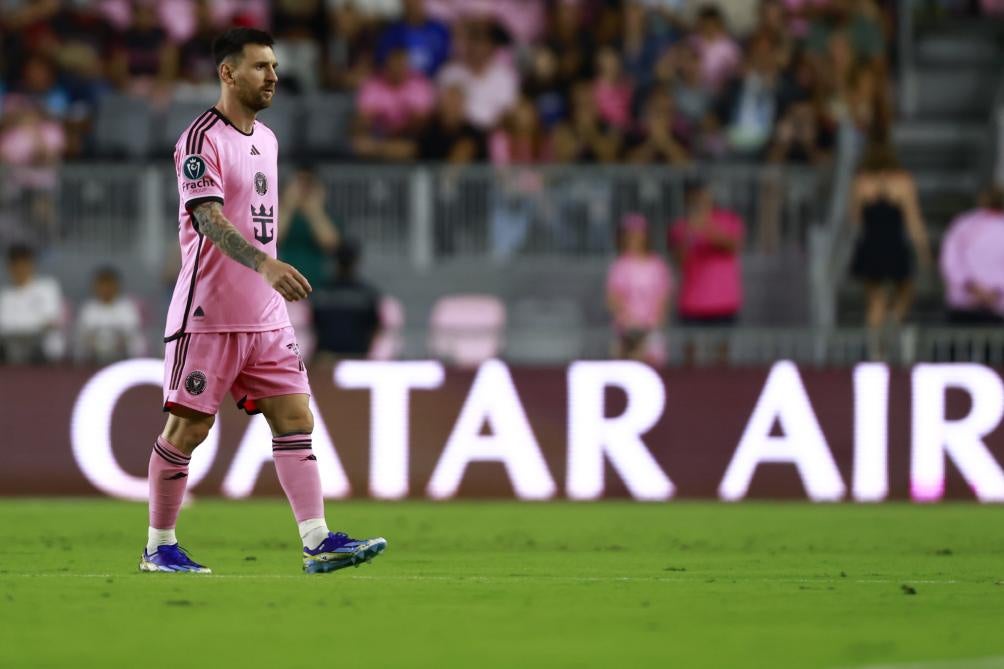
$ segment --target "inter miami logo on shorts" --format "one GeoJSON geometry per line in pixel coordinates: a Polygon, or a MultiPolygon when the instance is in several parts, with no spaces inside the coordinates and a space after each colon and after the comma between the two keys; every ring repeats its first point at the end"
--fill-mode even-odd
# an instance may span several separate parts
{"type": "Polygon", "coordinates": [[[207,376],[201,371],[193,371],[186,377],[185,384],[185,388],[188,393],[192,395],[199,395],[206,389],[207,383],[207,376]]]}
{"type": "Polygon", "coordinates": [[[263,196],[267,193],[268,185],[266,176],[261,172],[256,172],[254,179],[255,190],[258,195],[263,196]]]}
{"type": "Polygon", "coordinates": [[[194,155],[186,157],[183,163],[183,170],[185,178],[189,180],[196,180],[202,177],[205,173],[206,168],[203,160],[201,157],[194,155]]]}

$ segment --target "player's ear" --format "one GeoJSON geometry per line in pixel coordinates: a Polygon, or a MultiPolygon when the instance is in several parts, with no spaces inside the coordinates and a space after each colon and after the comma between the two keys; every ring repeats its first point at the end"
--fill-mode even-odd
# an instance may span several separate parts
{"type": "Polygon", "coordinates": [[[231,84],[235,83],[233,63],[228,59],[224,59],[219,68],[219,75],[222,81],[227,84],[231,84]]]}

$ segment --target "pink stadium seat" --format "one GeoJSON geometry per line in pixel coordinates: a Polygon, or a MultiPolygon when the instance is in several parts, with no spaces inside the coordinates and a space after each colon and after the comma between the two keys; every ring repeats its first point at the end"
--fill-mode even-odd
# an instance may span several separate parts
{"type": "Polygon", "coordinates": [[[472,367],[499,354],[503,346],[504,331],[506,323],[506,310],[502,301],[491,295],[468,294],[443,297],[437,301],[433,308],[430,320],[429,347],[430,353],[451,363],[464,367],[472,367]]]}
{"type": "Polygon", "coordinates": [[[301,357],[305,362],[309,362],[316,348],[316,337],[312,323],[312,309],[308,300],[300,300],[293,302],[287,302],[287,309],[291,324],[294,329],[301,357]]]}
{"type": "Polygon", "coordinates": [[[403,349],[402,331],[405,323],[405,315],[403,306],[399,300],[391,296],[383,296],[379,307],[381,329],[374,341],[369,354],[369,358],[375,360],[391,360],[399,357],[403,349]]]}

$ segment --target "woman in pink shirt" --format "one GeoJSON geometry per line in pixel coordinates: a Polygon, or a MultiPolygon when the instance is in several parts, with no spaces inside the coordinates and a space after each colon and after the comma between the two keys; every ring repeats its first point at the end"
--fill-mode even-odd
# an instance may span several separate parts
{"type": "Polygon", "coordinates": [[[358,114],[356,131],[353,145],[357,154],[365,158],[404,160],[413,158],[416,150],[415,138],[433,110],[436,100],[435,89],[429,80],[420,72],[411,70],[406,49],[398,48],[389,52],[382,73],[366,80],[361,86],[356,101],[358,114]]]}
{"type": "Polygon", "coordinates": [[[647,222],[643,214],[629,213],[623,217],[619,233],[620,254],[609,269],[607,281],[607,303],[613,317],[615,332],[614,355],[619,358],[642,360],[654,365],[664,364],[666,359],[664,329],[673,289],[673,281],[668,265],[650,247],[647,222]]]}
{"type": "Polygon", "coordinates": [[[593,85],[593,94],[601,119],[621,131],[627,131],[631,122],[631,106],[633,91],[632,82],[624,75],[621,58],[618,51],[609,46],[601,48],[596,57],[597,77],[593,85]]]}
{"type": "Polygon", "coordinates": [[[702,76],[705,85],[711,92],[718,92],[738,69],[742,59],[741,51],[737,43],[727,32],[724,19],[720,10],[713,4],[701,9],[698,15],[696,33],[692,39],[700,56],[702,76]]]}
{"type": "Polygon", "coordinates": [[[739,256],[744,237],[744,226],[737,214],[715,207],[710,189],[706,183],[689,183],[686,192],[687,215],[675,221],[669,231],[668,246],[673,252],[681,272],[681,289],[679,313],[683,323],[705,325],[727,325],[735,322],[742,306],[741,265],[739,256]]]}

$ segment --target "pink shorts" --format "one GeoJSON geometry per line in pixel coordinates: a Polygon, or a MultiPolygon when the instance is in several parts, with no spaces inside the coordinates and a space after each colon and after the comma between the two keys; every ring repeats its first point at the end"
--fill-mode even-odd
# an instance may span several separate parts
{"type": "Polygon", "coordinates": [[[191,333],[167,344],[165,355],[164,386],[164,411],[178,405],[208,414],[216,414],[228,389],[238,406],[249,414],[260,413],[255,400],[289,394],[310,394],[309,383],[292,327],[262,332],[216,333],[191,333]]]}

